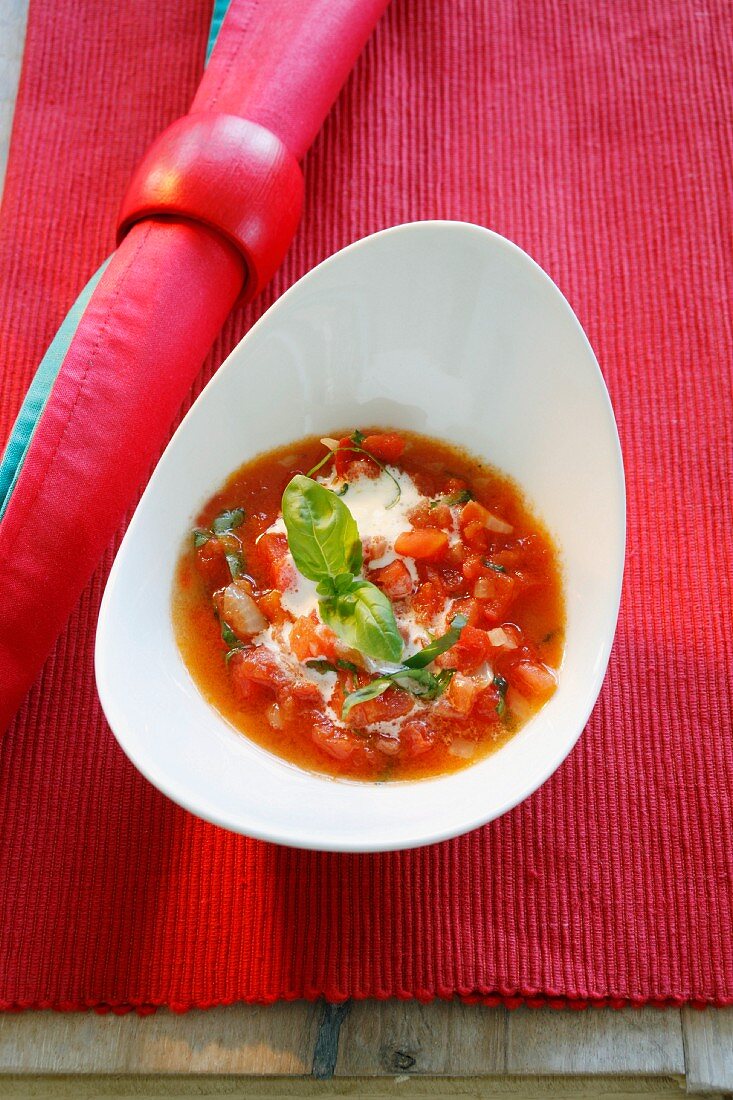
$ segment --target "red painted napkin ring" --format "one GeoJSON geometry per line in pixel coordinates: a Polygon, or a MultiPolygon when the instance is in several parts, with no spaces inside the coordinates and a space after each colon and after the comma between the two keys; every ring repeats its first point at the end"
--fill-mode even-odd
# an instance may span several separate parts
{"type": "Polygon", "coordinates": [[[244,259],[248,275],[242,294],[247,301],[257,294],[280,266],[298,225],[303,199],[303,176],[297,161],[276,135],[260,125],[230,114],[191,114],[174,122],[155,140],[134,173],[121,207],[118,240],[139,220],[153,216],[184,218],[202,223],[218,231],[237,247],[244,259]]]}

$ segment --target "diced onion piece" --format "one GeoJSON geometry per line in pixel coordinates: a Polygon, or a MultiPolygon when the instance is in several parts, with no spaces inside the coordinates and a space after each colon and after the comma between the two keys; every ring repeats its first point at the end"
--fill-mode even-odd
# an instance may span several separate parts
{"type": "Polygon", "coordinates": [[[328,448],[330,450],[334,452],[338,449],[339,445],[339,441],[333,438],[329,437],[324,437],[320,439],[321,444],[328,448]]]}
{"type": "Polygon", "coordinates": [[[232,583],[224,591],[221,598],[221,616],[239,638],[244,640],[259,633],[267,627],[268,621],[263,615],[252,597],[238,583],[232,583]]]}
{"type": "Polygon", "coordinates": [[[279,706],[277,703],[273,703],[266,709],[266,716],[269,723],[273,728],[280,730],[283,728],[283,717],[279,706]]]}
{"type": "Polygon", "coordinates": [[[487,529],[498,533],[507,534],[513,532],[513,526],[492,513],[489,512],[485,520],[484,524],[487,529]]]}
{"type": "Polygon", "coordinates": [[[491,644],[496,648],[503,648],[512,650],[517,648],[517,642],[507,634],[503,628],[497,627],[487,632],[491,644]]]}
{"type": "Polygon", "coordinates": [[[464,759],[469,759],[475,754],[476,748],[476,743],[465,739],[458,738],[453,741],[448,750],[449,755],[464,759]]]}

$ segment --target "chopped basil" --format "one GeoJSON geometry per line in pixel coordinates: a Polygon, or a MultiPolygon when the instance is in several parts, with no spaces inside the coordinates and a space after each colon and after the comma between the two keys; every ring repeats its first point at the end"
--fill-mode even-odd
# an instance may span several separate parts
{"type": "Polygon", "coordinates": [[[336,672],[338,667],[326,659],[310,659],[305,662],[306,666],[307,667],[321,674],[325,674],[329,672],[336,672]]]}
{"type": "Polygon", "coordinates": [[[506,696],[508,688],[508,684],[505,678],[496,672],[493,679],[493,686],[496,688],[499,695],[499,700],[496,706],[496,710],[499,717],[504,717],[507,709],[506,696]]]}
{"type": "Polygon", "coordinates": [[[222,619],[220,623],[221,635],[223,640],[228,648],[224,661],[228,664],[233,655],[237,652],[245,648],[244,644],[237,636],[228,624],[222,619]]]}
{"type": "Polygon", "coordinates": [[[206,544],[213,537],[209,530],[201,528],[197,528],[192,531],[193,536],[194,548],[197,549],[206,544]]]}
{"type": "Polygon", "coordinates": [[[434,640],[422,649],[408,658],[403,663],[405,667],[411,669],[422,669],[454,645],[459,639],[463,629],[467,624],[467,618],[461,614],[457,614],[452,620],[448,631],[440,637],[434,640]]]}
{"type": "Polygon", "coordinates": [[[213,521],[211,527],[212,533],[216,535],[229,533],[241,526],[245,518],[245,511],[241,508],[235,508],[235,509],[223,511],[213,521]]]}
{"type": "Polygon", "coordinates": [[[240,576],[244,569],[244,563],[242,555],[238,552],[227,552],[225,555],[229,568],[231,576],[233,580],[240,576]]]}
{"type": "Polygon", "coordinates": [[[434,508],[441,504],[452,506],[461,505],[467,503],[474,498],[472,492],[468,489],[465,489],[456,491],[441,498],[430,501],[430,509],[434,508]]]}
{"type": "Polygon", "coordinates": [[[358,675],[360,671],[357,665],[352,662],[342,659],[338,659],[336,663],[337,667],[343,670],[352,672],[353,674],[358,675]]]}
{"type": "Polygon", "coordinates": [[[221,636],[226,645],[231,648],[236,647],[240,647],[242,644],[240,640],[226,621],[221,620],[221,636]]]}
{"type": "Polygon", "coordinates": [[[360,430],[356,429],[352,432],[349,438],[351,442],[358,446],[360,446],[365,441],[366,437],[360,430]]]}
{"type": "Polygon", "coordinates": [[[391,680],[385,676],[372,681],[368,684],[350,693],[345,697],[342,709],[342,718],[346,718],[349,712],[353,706],[376,698],[385,692],[392,684],[391,680]]]}
{"type": "Polygon", "coordinates": [[[494,571],[498,573],[507,573],[506,567],[500,564],[495,563],[488,559],[484,559],[483,563],[485,567],[489,568],[494,571]]]}
{"type": "Polygon", "coordinates": [[[336,495],[343,497],[347,492],[349,488],[349,483],[345,481],[341,488],[336,495]]]}

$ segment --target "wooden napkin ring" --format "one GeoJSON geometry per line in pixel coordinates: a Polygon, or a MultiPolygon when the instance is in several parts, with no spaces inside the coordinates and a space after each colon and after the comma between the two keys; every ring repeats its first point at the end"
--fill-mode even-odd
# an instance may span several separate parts
{"type": "Polygon", "coordinates": [[[297,161],[276,135],[260,125],[230,114],[190,114],[174,122],[154,141],[134,173],[121,207],[118,231],[118,244],[135,223],[149,217],[183,218],[205,224],[227,238],[241,252],[248,272],[242,295],[248,301],[260,291],[281,264],[297,228],[302,207],[303,177],[297,161]]]}

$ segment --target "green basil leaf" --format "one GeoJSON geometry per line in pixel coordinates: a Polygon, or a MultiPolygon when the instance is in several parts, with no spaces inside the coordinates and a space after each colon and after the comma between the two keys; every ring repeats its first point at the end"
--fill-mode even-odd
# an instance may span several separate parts
{"type": "Polygon", "coordinates": [[[336,665],[340,669],[351,672],[356,676],[361,671],[355,663],[342,659],[337,659],[336,665]]]}
{"type": "Polygon", "coordinates": [[[472,492],[468,489],[456,491],[443,497],[431,501],[429,506],[431,509],[436,507],[440,504],[445,504],[449,506],[462,505],[474,499],[472,492]]]}
{"type": "Polygon", "coordinates": [[[484,559],[483,563],[485,566],[498,573],[507,573],[506,567],[500,564],[495,563],[488,559],[484,559]]]}
{"type": "Polygon", "coordinates": [[[231,509],[221,513],[213,520],[211,529],[214,534],[223,534],[232,532],[244,523],[245,513],[242,508],[231,509]]]}
{"type": "Polygon", "coordinates": [[[346,695],[342,708],[342,718],[346,718],[349,712],[353,706],[373,699],[378,697],[386,691],[391,685],[390,679],[386,678],[380,678],[372,681],[368,684],[346,695]]]}
{"type": "Polygon", "coordinates": [[[424,668],[444,652],[450,648],[459,640],[462,630],[467,624],[467,618],[459,613],[453,618],[449,630],[443,635],[432,642],[421,650],[406,659],[403,663],[407,668],[416,669],[424,668]]]}
{"type": "Polygon", "coordinates": [[[300,474],[293,477],[286,488],[282,500],[282,510],[287,533],[289,547],[297,568],[308,579],[319,582],[347,573],[355,574],[360,570],[362,562],[362,549],[356,522],[346,506],[335,493],[309,478],[300,474]]]}
{"type": "Polygon", "coordinates": [[[376,660],[399,661],[403,647],[403,642],[396,623],[391,603],[386,595],[370,582],[359,579],[354,581],[348,591],[320,602],[319,606],[322,619],[347,645],[376,660]]]}
{"type": "Polygon", "coordinates": [[[193,536],[194,548],[197,549],[206,544],[212,538],[212,534],[209,530],[201,528],[197,528],[192,531],[193,536]]]}
{"type": "Polygon", "coordinates": [[[242,643],[229,625],[223,620],[221,620],[221,636],[226,645],[231,648],[236,648],[241,647],[242,643]]]}
{"type": "Polygon", "coordinates": [[[436,674],[431,673],[425,669],[415,668],[389,674],[389,678],[398,686],[425,700],[435,700],[446,690],[456,671],[455,669],[447,669],[441,670],[436,674]]]}
{"type": "Polygon", "coordinates": [[[366,437],[360,430],[356,429],[352,433],[350,437],[351,442],[357,445],[361,445],[364,441],[366,437]]]}
{"type": "Polygon", "coordinates": [[[305,666],[321,674],[325,674],[329,672],[337,672],[337,666],[326,659],[310,659],[305,662],[305,666]]]}
{"type": "Polygon", "coordinates": [[[493,676],[493,686],[497,689],[499,696],[499,700],[496,706],[496,710],[499,717],[503,717],[507,711],[506,699],[506,695],[508,688],[508,681],[498,673],[493,676]]]}
{"type": "Polygon", "coordinates": [[[240,576],[244,569],[244,563],[242,555],[237,552],[226,552],[225,556],[227,561],[232,579],[235,579],[240,576]]]}

